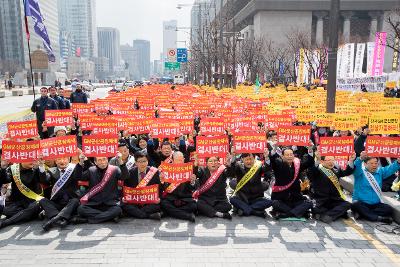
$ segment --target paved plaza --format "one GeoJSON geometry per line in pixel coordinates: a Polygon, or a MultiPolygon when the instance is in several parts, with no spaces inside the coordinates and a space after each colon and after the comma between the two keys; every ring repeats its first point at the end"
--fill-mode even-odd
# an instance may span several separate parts
{"type": "Polygon", "coordinates": [[[147,220],[123,219],[118,224],[112,223],[97,225],[72,225],[62,230],[55,229],[47,233],[42,234],[40,221],[2,229],[0,233],[0,266],[33,265],[97,265],[101,264],[129,266],[282,266],[398,266],[400,250],[400,239],[398,235],[386,234],[375,229],[376,224],[365,222],[355,224],[352,219],[338,221],[329,225],[313,220],[306,222],[281,222],[253,217],[234,217],[232,221],[198,217],[196,223],[192,223],[166,218],[159,222],[147,220]]]}

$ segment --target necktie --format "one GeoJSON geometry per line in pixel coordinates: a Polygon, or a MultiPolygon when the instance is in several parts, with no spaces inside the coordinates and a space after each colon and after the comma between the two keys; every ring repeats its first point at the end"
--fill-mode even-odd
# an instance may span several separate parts
{"type": "Polygon", "coordinates": [[[140,173],[139,184],[144,177],[145,177],[145,173],[142,172],[140,173]]]}

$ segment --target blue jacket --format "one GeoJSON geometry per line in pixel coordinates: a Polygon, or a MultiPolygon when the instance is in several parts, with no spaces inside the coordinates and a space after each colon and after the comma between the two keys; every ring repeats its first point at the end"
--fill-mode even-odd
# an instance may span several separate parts
{"type": "MultiPolygon", "coordinates": [[[[354,177],[354,181],[353,202],[360,201],[372,205],[380,203],[380,199],[370,185],[368,181],[363,172],[362,167],[363,161],[358,158],[354,162],[355,166],[354,177]]],[[[400,169],[400,164],[396,161],[391,164],[385,167],[379,167],[373,175],[380,187],[382,187],[382,181],[390,176],[400,169]]]]}

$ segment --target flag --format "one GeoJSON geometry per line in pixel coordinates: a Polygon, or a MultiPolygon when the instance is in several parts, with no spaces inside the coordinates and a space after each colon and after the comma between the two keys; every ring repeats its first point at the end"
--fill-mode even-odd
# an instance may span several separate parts
{"type": "Polygon", "coordinates": [[[255,84],[254,90],[256,94],[258,94],[260,90],[261,84],[261,82],[260,82],[258,74],[257,73],[255,84]]]}
{"type": "Polygon", "coordinates": [[[27,17],[31,17],[34,22],[34,29],[36,33],[37,34],[41,37],[43,41],[43,45],[47,53],[49,61],[51,62],[55,62],[55,58],[51,45],[49,36],[47,32],[47,30],[44,24],[44,19],[41,13],[39,6],[39,0],[25,0],[25,12],[26,34],[29,41],[30,35],[29,33],[27,17]]]}

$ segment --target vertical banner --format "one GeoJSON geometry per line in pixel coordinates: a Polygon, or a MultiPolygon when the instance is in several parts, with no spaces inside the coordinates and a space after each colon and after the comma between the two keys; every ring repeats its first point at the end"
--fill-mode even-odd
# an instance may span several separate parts
{"type": "Polygon", "coordinates": [[[354,55],[355,45],[354,43],[350,43],[345,45],[347,46],[346,52],[347,62],[345,76],[347,78],[353,78],[354,62],[354,55]]]}
{"type": "Polygon", "coordinates": [[[299,62],[298,70],[297,85],[300,86],[304,81],[304,75],[305,55],[304,49],[300,49],[300,53],[299,62]]]}
{"type": "Polygon", "coordinates": [[[399,56],[400,44],[400,40],[397,36],[395,39],[394,50],[392,66],[392,72],[397,72],[398,70],[399,56]]]}
{"type": "Polygon", "coordinates": [[[385,32],[377,32],[376,35],[375,45],[373,61],[372,68],[372,76],[380,76],[383,74],[384,60],[385,51],[386,43],[386,39],[387,33],[385,32]]]}
{"type": "Polygon", "coordinates": [[[338,57],[337,62],[337,77],[340,78],[342,77],[341,72],[343,61],[343,46],[339,46],[337,54],[338,57]]]}
{"type": "Polygon", "coordinates": [[[342,52],[342,56],[340,74],[341,76],[339,77],[343,78],[347,77],[347,67],[349,63],[349,57],[348,52],[349,54],[349,48],[348,44],[345,44],[343,47],[342,52]]]}
{"type": "Polygon", "coordinates": [[[365,43],[359,43],[358,45],[357,43],[357,48],[355,61],[354,72],[354,78],[358,78],[362,76],[362,69],[364,61],[365,47],[366,47],[365,43]]]}
{"type": "Polygon", "coordinates": [[[375,43],[373,42],[368,42],[367,45],[367,76],[372,76],[372,71],[373,59],[374,55],[375,43]]]}

